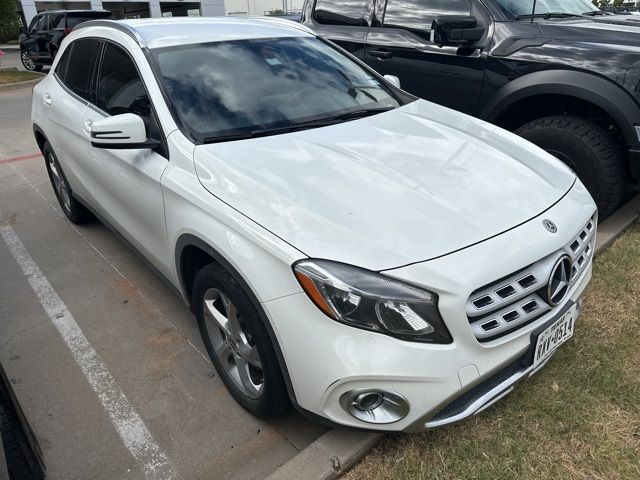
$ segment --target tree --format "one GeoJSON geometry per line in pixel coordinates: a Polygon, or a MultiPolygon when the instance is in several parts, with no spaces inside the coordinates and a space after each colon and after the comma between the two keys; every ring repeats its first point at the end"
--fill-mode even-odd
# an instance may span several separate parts
{"type": "Polygon", "coordinates": [[[19,28],[21,25],[21,21],[20,17],[17,13],[17,5],[16,0],[0,0],[0,44],[8,41],[17,39],[19,35],[19,28]]]}

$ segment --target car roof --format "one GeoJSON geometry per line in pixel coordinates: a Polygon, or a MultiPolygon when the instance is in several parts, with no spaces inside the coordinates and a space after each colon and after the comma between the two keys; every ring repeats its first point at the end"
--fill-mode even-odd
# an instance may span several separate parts
{"type": "Polygon", "coordinates": [[[267,17],[183,17],[112,20],[97,20],[85,22],[76,26],[74,30],[84,29],[94,27],[111,27],[126,33],[135,39],[141,47],[156,48],[182,45],[246,39],[271,38],[303,36],[314,36],[312,30],[298,23],[286,19],[267,17]]]}

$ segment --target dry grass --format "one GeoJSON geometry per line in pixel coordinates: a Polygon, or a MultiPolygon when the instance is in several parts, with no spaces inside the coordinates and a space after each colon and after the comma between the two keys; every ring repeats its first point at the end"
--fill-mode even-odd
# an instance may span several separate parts
{"type": "Polygon", "coordinates": [[[33,72],[19,71],[0,71],[0,85],[15,83],[31,80],[42,77],[42,75],[38,73],[33,72]]]}
{"type": "Polygon", "coordinates": [[[419,435],[393,435],[386,438],[343,478],[348,480],[379,479],[640,479],[640,225],[636,225],[596,260],[593,280],[585,299],[585,312],[577,324],[575,337],[562,347],[545,368],[504,400],[477,417],[459,425],[419,435]]]}

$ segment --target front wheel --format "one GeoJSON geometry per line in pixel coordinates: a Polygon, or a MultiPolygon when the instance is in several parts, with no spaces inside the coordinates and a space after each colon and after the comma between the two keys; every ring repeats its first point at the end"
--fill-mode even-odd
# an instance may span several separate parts
{"type": "Polygon", "coordinates": [[[286,412],[291,407],[283,378],[271,340],[262,319],[250,298],[234,277],[218,264],[211,263],[197,273],[194,283],[192,300],[196,308],[196,316],[203,342],[211,360],[226,387],[238,403],[255,416],[264,419],[276,417],[286,412]]]}
{"type": "Polygon", "coordinates": [[[24,49],[21,53],[21,61],[25,69],[29,71],[41,71],[44,67],[41,65],[37,65],[32,58],[30,52],[24,49]]]}
{"type": "Polygon", "coordinates": [[[61,208],[66,217],[74,224],[81,224],[93,219],[93,214],[77,200],[74,198],[73,193],[56,155],[48,142],[45,142],[43,149],[47,171],[55,194],[61,208]]]}
{"type": "Polygon", "coordinates": [[[607,131],[594,122],[576,117],[559,115],[537,119],[518,128],[515,133],[537,145],[567,164],[577,175],[591,194],[597,204],[601,221],[609,216],[621,202],[626,186],[623,164],[624,160],[623,152],[614,139],[607,131]]]}

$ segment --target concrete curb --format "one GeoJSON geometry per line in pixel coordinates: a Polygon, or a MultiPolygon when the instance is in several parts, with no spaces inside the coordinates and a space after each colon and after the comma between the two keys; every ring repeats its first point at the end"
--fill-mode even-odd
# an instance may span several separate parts
{"type": "Polygon", "coordinates": [[[22,82],[8,84],[0,85],[0,93],[8,92],[13,91],[20,90],[24,88],[33,87],[39,82],[43,79],[46,74],[41,74],[42,77],[22,82]]]}
{"type": "Polygon", "coordinates": [[[14,45],[2,44],[4,45],[0,45],[0,50],[5,51],[19,51],[20,49],[20,45],[14,45]]]}
{"type": "Polygon", "coordinates": [[[640,218],[640,195],[637,195],[602,223],[598,226],[598,230],[596,244],[596,255],[600,254],[603,250],[609,247],[613,241],[623,233],[636,221],[640,218]]]}
{"type": "MultiPolygon", "coordinates": [[[[383,438],[384,434],[363,432],[351,429],[334,428],[317,439],[266,479],[269,480],[332,480],[337,478],[348,470],[376,445],[383,438]]],[[[640,194],[626,204],[610,217],[599,225],[596,246],[596,256],[604,250],[636,221],[640,218],[640,194]]]]}

